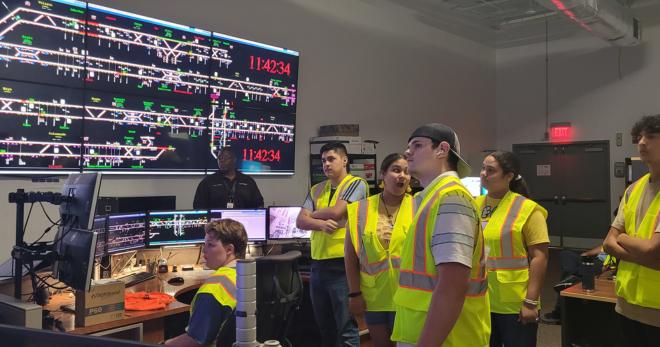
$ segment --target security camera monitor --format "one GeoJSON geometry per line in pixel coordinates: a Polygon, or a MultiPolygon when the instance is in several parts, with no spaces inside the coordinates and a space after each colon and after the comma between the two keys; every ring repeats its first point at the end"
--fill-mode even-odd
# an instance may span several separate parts
{"type": "Polygon", "coordinates": [[[268,208],[269,223],[268,226],[268,240],[287,239],[309,239],[311,235],[311,231],[307,230],[303,230],[296,227],[296,219],[302,207],[297,206],[272,206],[268,208]]]}

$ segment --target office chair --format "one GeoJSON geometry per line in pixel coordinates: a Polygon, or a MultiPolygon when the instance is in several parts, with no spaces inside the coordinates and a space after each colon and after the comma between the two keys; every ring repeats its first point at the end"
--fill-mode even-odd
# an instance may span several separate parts
{"type": "Polygon", "coordinates": [[[279,341],[284,346],[293,346],[287,338],[287,334],[293,320],[293,316],[300,308],[303,290],[301,277],[298,268],[298,260],[301,256],[301,251],[290,251],[284,254],[260,257],[256,259],[257,277],[257,338],[259,342],[274,339],[279,341]]]}

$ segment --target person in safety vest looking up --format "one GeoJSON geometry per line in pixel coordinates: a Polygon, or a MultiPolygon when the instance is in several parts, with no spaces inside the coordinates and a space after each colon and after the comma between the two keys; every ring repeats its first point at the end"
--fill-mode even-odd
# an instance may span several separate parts
{"type": "Polygon", "coordinates": [[[527,347],[536,346],[540,304],[540,293],[547,267],[549,238],[546,221],[547,211],[529,198],[526,183],[520,173],[520,161],[514,153],[503,151],[495,151],[484,158],[480,174],[481,183],[489,192],[477,198],[486,246],[489,251],[487,259],[488,281],[492,329],[490,339],[490,347],[512,346],[527,347]]]}
{"type": "Polygon", "coordinates": [[[352,346],[359,346],[359,334],[356,322],[348,310],[348,287],[344,265],[344,247],[346,215],[346,208],[349,203],[368,197],[368,185],[364,179],[350,175],[347,171],[348,158],[345,146],[337,142],[324,144],[320,151],[324,174],[327,180],[312,186],[297,218],[297,227],[304,230],[312,230],[311,239],[311,254],[312,258],[310,284],[310,295],[315,318],[320,329],[322,340],[321,347],[352,346]]]}
{"type": "Polygon", "coordinates": [[[402,250],[399,283],[399,287],[395,295],[396,315],[392,339],[402,346],[436,347],[441,346],[462,346],[479,347],[488,346],[490,330],[490,314],[487,289],[484,244],[476,202],[458,178],[468,175],[471,167],[460,157],[460,147],[457,135],[452,129],[442,124],[432,123],[417,128],[409,138],[406,153],[410,174],[420,180],[424,190],[414,196],[415,214],[402,250]]]}
{"type": "MultiPolygon", "coordinates": [[[[229,219],[222,219],[208,223],[205,227],[205,241],[203,247],[203,255],[208,268],[216,270],[199,289],[195,295],[191,304],[189,323],[185,333],[166,341],[165,345],[170,345],[182,347],[195,347],[213,344],[226,321],[234,318],[232,313],[236,306],[236,260],[244,258],[248,240],[247,234],[242,223],[229,219]]],[[[235,334],[235,330],[227,333],[235,334]]]]}
{"type": "Polygon", "coordinates": [[[620,314],[624,339],[629,346],[658,346],[660,339],[660,226],[659,222],[660,210],[660,115],[645,116],[633,126],[631,133],[633,139],[637,145],[641,160],[648,166],[650,172],[628,186],[620,203],[617,215],[602,246],[606,252],[620,260],[618,267],[615,286],[617,297],[616,312],[620,314]]]}
{"type": "Polygon", "coordinates": [[[376,347],[392,347],[396,344],[390,340],[395,317],[393,297],[398,287],[398,274],[401,250],[412,219],[412,197],[408,194],[410,178],[407,161],[402,154],[394,153],[387,156],[381,164],[380,173],[382,180],[380,184],[381,193],[348,205],[347,212],[348,216],[347,231],[345,242],[345,263],[349,289],[349,310],[355,316],[364,314],[371,339],[376,347]]]}

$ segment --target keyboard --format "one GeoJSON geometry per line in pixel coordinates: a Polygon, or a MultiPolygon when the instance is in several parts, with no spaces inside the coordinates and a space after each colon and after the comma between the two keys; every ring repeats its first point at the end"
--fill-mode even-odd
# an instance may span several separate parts
{"type": "Polygon", "coordinates": [[[148,272],[138,272],[140,273],[131,274],[127,276],[123,277],[117,279],[125,283],[125,287],[130,287],[137,284],[151,279],[157,277],[153,274],[148,272]]]}

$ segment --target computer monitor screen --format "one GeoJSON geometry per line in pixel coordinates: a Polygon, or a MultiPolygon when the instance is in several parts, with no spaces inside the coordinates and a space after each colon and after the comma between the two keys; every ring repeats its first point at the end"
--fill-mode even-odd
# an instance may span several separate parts
{"type": "Polygon", "coordinates": [[[212,221],[220,219],[233,219],[243,224],[248,236],[249,241],[266,241],[266,209],[225,209],[223,210],[211,210],[210,220],[212,221]]]}
{"type": "Polygon", "coordinates": [[[61,191],[62,195],[66,197],[67,201],[61,204],[59,209],[62,220],[61,224],[69,228],[89,229],[92,227],[101,181],[101,172],[95,173],[84,173],[70,174],[64,183],[61,191]]]}
{"type": "Polygon", "coordinates": [[[112,254],[125,251],[139,249],[145,247],[146,231],[146,213],[136,213],[133,214],[109,215],[107,225],[107,253],[112,254]]]}
{"type": "Polygon", "coordinates": [[[296,227],[296,219],[302,207],[297,206],[272,206],[268,208],[269,223],[268,226],[268,239],[291,239],[298,238],[309,239],[311,235],[311,231],[300,229],[296,227]]]}
{"type": "Polygon", "coordinates": [[[471,194],[472,196],[476,197],[482,195],[481,179],[477,176],[474,176],[470,177],[471,176],[467,177],[461,178],[461,181],[471,194]]]}
{"type": "Polygon", "coordinates": [[[98,236],[95,251],[95,257],[101,257],[106,255],[106,235],[107,235],[106,231],[107,225],[106,227],[107,216],[97,216],[94,220],[91,231],[96,232],[98,236]]]}
{"type": "Polygon", "coordinates": [[[205,236],[205,226],[208,221],[208,212],[205,210],[189,210],[185,211],[175,211],[149,212],[148,241],[148,246],[158,246],[179,245],[203,243],[205,236]]]}
{"type": "Polygon", "coordinates": [[[60,239],[56,240],[58,256],[56,261],[57,265],[53,276],[74,289],[88,291],[90,287],[90,283],[93,269],[93,264],[97,238],[97,233],[89,230],[71,228],[62,233],[60,239]]]}

